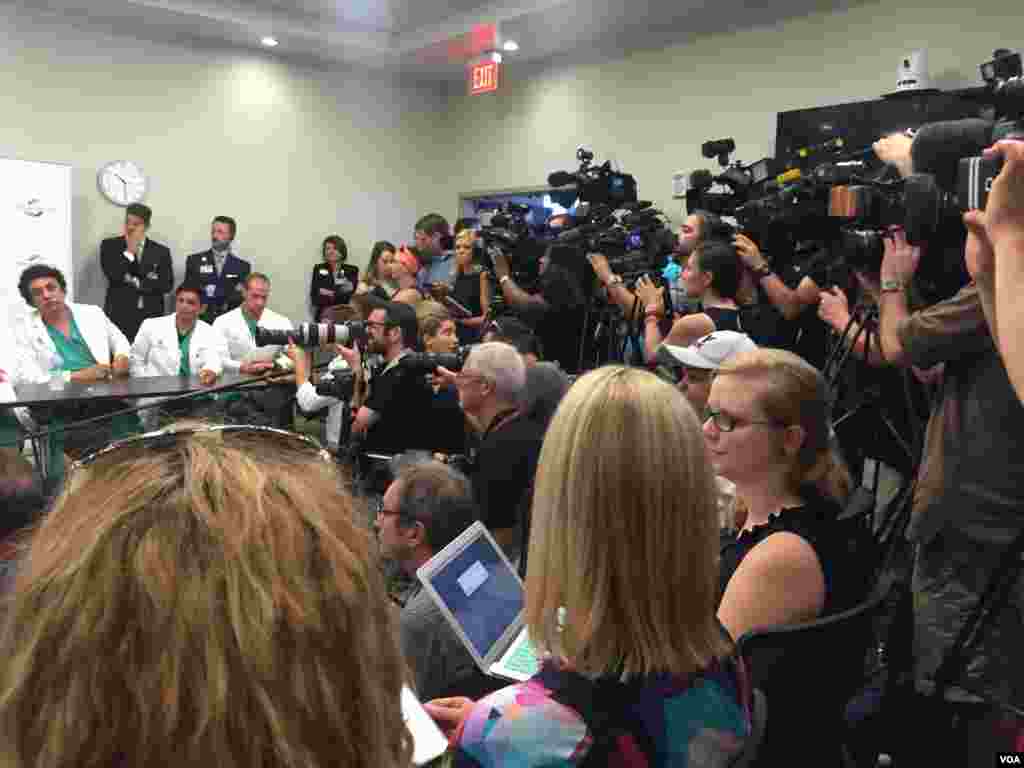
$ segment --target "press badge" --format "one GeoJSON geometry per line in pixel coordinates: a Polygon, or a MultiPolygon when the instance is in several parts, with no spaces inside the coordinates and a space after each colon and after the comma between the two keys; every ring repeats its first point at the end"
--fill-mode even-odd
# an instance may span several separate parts
{"type": "Polygon", "coordinates": [[[204,274],[212,274],[214,270],[212,265],[201,265],[200,272],[204,274]]]}

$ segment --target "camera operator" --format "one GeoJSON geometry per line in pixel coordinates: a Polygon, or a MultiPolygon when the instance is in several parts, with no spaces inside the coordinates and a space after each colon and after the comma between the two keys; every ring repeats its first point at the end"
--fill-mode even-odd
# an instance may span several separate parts
{"type": "Polygon", "coordinates": [[[580,361],[580,348],[585,317],[585,298],[578,280],[569,270],[560,265],[551,263],[550,248],[540,260],[539,292],[529,293],[517,284],[512,276],[508,258],[504,253],[496,251],[493,257],[494,268],[499,287],[506,303],[534,327],[544,350],[547,359],[558,363],[569,374],[578,372],[580,361]]]}
{"type": "Polygon", "coordinates": [[[964,218],[970,234],[968,252],[968,269],[976,281],[991,333],[996,340],[1012,383],[1019,397],[1024,399],[1024,312],[1020,310],[1019,298],[1024,292],[1024,143],[1017,141],[1001,141],[985,152],[987,158],[1000,155],[1004,158],[1004,167],[992,186],[984,212],[972,211],[964,218]]]}
{"type": "MultiPolygon", "coordinates": [[[[418,327],[414,310],[406,304],[368,299],[372,308],[367,319],[368,353],[381,355],[383,368],[371,378],[369,396],[357,412],[352,427],[352,436],[363,439],[361,446],[364,451],[396,453],[412,448],[431,448],[432,436],[423,417],[431,405],[431,392],[423,376],[399,365],[401,359],[412,351],[417,343],[418,327]]],[[[342,348],[340,352],[353,369],[361,368],[359,353],[342,348]]]]}
{"type": "Polygon", "coordinates": [[[654,361],[661,342],[677,346],[687,346],[700,338],[717,330],[742,331],[739,306],[736,300],[740,285],[741,267],[735,247],[729,243],[716,240],[709,240],[700,245],[689,257],[683,275],[688,296],[700,298],[701,311],[675,319],[667,334],[663,334],[660,322],[665,315],[664,290],[645,277],[637,282],[637,294],[644,303],[645,339],[645,356],[648,361],[654,361]]]}
{"type": "MultiPolygon", "coordinates": [[[[1020,509],[1024,508],[1024,460],[1016,446],[1024,429],[1024,408],[1016,398],[987,327],[977,284],[971,283],[951,298],[911,313],[903,287],[916,272],[921,250],[910,246],[900,231],[885,242],[880,285],[880,330],[882,355],[891,363],[927,369],[943,364],[941,399],[929,419],[925,450],[907,536],[917,544],[913,578],[917,678],[927,688],[941,660],[983,592],[998,561],[1021,527],[1020,509]]],[[[964,684],[1006,701],[1024,701],[1024,675],[1017,656],[1024,645],[1024,627],[1020,620],[1024,598],[1018,589],[1011,598],[1015,608],[1000,611],[995,621],[968,653],[964,684]]],[[[953,704],[966,723],[982,723],[989,715],[982,706],[953,704]]],[[[975,228],[968,242],[968,261],[975,261],[980,242],[975,228]]],[[[947,692],[947,700],[965,701],[954,688],[947,692]]]]}

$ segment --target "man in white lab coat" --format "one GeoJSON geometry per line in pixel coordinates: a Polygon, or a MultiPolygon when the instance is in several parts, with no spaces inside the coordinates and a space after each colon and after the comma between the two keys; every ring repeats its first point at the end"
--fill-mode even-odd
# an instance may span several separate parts
{"type": "MultiPolygon", "coordinates": [[[[14,333],[15,363],[15,388],[21,382],[42,383],[53,381],[60,387],[60,381],[90,384],[129,374],[129,341],[99,307],[66,301],[66,280],[61,270],[45,265],[35,265],[23,270],[19,280],[19,292],[32,309],[17,326],[14,333]]],[[[126,436],[138,428],[138,419],[129,414],[85,429],[70,431],[62,435],[63,445],[54,447],[72,454],[103,445],[108,439],[126,436]]],[[[79,400],[50,409],[51,426],[115,411],[126,406],[124,402],[79,400]]]]}
{"type": "MultiPolygon", "coordinates": [[[[218,317],[212,327],[223,339],[227,351],[223,361],[224,370],[255,376],[261,375],[273,369],[273,360],[283,352],[283,345],[256,346],[257,328],[272,330],[294,330],[291,320],[267,308],[271,287],[269,276],[253,271],[244,281],[242,305],[218,317]]],[[[262,391],[242,393],[228,404],[227,413],[230,421],[241,421],[285,427],[290,427],[292,422],[292,405],[295,389],[293,384],[271,386],[262,391]]]]}
{"type": "MultiPolygon", "coordinates": [[[[202,308],[202,287],[184,282],[175,292],[175,312],[170,315],[144,320],[131,347],[130,368],[132,377],[167,376],[196,376],[204,386],[212,386],[223,371],[223,358],[227,353],[226,341],[209,324],[199,319],[202,308]]],[[[208,415],[204,406],[210,403],[207,397],[170,405],[160,409],[164,415],[174,417],[208,415]]],[[[155,408],[142,412],[143,421],[149,429],[156,426],[159,417],[155,408]]]]}

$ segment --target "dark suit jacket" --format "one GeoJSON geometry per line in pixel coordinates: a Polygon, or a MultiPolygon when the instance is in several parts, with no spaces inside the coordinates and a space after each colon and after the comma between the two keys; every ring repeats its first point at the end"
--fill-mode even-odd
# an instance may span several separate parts
{"type": "Polygon", "coordinates": [[[170,250],[165,245],[147,238],[143,247],[142,258],[130,261],[123,255],[127,245],[124,236],[102,240],[100,252],[101,267],[109,282],[104,309],[108,317],[125,335],[131,342],[134,338],[143,319],[166,315],[165,296],[173,290],[174,276],[170,250]],[[139,289],[124,280],[129,275],[137,277],[141,283],[139,289]],[[142,300],[142,309],[138,308],[140,296],[142,300]]]}
{"type": "Polygon", "coordinates": [[[239,306],[243,301],[240,287],[251,271],[250,263],[229,253],[225,260],[221,273],[217,275],[216,264],[212,249],[187,256],[185,281],[202,286],[204,292],[203,299],[204,309],[201,318],[210,323],[218,316],[239,306]]]}
{"type": "Polygon", "coordinates": [[[340,290],[336,284],[335,278],[326,262],[321,262],[313,268],[310,287],[310,298],[314,313],[314,320],[319,321],[322,310],[328,307],[347,303],[353,294],[359,278],[358,267],[345,264],[339,266],[347,278],[352,287],[348,290],[340,290]],[[333,291],[330,297],[319,293],[321,289],[333,291]]]}

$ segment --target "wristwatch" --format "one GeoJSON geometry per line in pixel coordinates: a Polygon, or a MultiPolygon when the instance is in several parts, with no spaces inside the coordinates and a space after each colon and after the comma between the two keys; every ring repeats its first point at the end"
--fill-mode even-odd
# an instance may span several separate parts
{"type": "Polygon", "coordinates": [[[769,265],[766,263],[752,270],[755,277],[759,280],[764,278],[774,273],[773,272],[769,265]]]}
{"type": "Polygon", "coordinates": [[[607,288],[608,287],[615,284],[622,284],[623,280],[621,276],[617,274],[613,274],[604,284],[607,288]]]}
{"type": "Polygon", "coordinates": [[[880,285],[880,293],[897,292],[902,292],[904,289],[904,283],[898,279],[886,279],[882,278],[880,285]]]}
{"type": "Polygon", "coordinates": [[[503,275],[499,280],[499,285],[504,285],[505,282],[511,279],[511,275],[503,275]]]}

